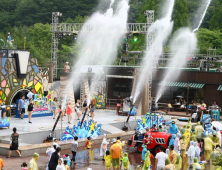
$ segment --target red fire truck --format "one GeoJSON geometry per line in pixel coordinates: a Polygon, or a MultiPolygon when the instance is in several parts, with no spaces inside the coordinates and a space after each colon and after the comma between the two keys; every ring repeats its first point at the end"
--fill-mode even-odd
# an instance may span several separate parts
{"type": "Polygon", "coordinates": [[[131,139],[128,140],[128,147],[136,147],[138,152],[142,152],[143,148],[142,146],[143,144],[143,140],[146,133],[149,137],[149,143],[147,149],[149,149],[154,155],[159,152],[159,150],[161,144],[166,150],[168,146],[171,138],[172,134],[164,132],[154,131],[136,131],[134,135],[132,135],[131,139]]]}

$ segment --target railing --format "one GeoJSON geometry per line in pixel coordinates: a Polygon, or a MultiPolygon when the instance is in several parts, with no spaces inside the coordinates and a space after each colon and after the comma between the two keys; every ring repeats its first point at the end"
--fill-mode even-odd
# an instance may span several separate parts
{"type": "MultiPolygon", "coordinates": [[[[98,29],[95,28],[99,27],[97,25],[89,24],[88,25],[81,23],[54,23],[50,25],[50,31],[53,32],[71,33],[78,33],[80,31],[86,32],[90,32],[98,29]]],[[[151,24],[143,23],[127,23],[126,29],[125,32],[131,33],[135,32],[139,33],[146,34],[148,29],[151,24]]],[[[114,24],[113,29],[118,29],[119,31],[119,26],[115,25],[114,24]]]]}
{"type": "MultiPolygon", "coordinates": [[[[107,99],[106,104],[106,109],[111,110],[117,110],[117,99],[107,99]]],[[[123,109],[123,102],[125,101],[121,100],[121,104],[120,111],[124,110],[123,109]]]]}

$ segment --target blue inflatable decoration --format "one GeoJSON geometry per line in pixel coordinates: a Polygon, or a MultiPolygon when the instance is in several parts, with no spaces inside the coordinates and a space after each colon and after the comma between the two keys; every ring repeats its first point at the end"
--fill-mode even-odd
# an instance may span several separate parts
{"type": "Polygon", "coordinates": [[[205,135],[206,134],[210,134],[213,135],[214,130],[211,128],[211,124],[209,123],[210,124],[205,124],[204,127],[205,132],[204,130],[205,135]]]}
{"type": "Polygon", "coordinates": [[[62,141],[69,140],[73,140],[75,136],[78,136],[78,138],[93,137],[99,137],[97,136],[101,135],[101,128],[102,124],[95,125],[98,123],[91,120],[88,122],[88,126],[87,123],[86,119],[83,123],[82,129],[81,126],[81,122],[79,121],[76,127],[75,124],[71,130],[69,127],[69,125],[66,129],[63,135],[62,135],[60,140],[62,141]]]}
{"type": "Polygon", "coordinates": [[[206,114],[202,116],[202,120],[199,122],[204,123],[210,123],[211,121],[211,116],[208,114],[206,114]]]}
{"type": "Polygon", "coordinates": [[[131,114],[129,115],[131,116],[135,116],[137,114],[137,110],[135,106],[134,106],[131,112],[132,113],[130,113],[130,109],[129,108],[128,115],[131,114]]]}
{"type": "Polygon", "coordinates": [[[188,118],[178,118],[177,120],[181,121],[188,122],[188,118]]]}
{"type": "Polygon", "coordinates": [[[154,113],[154,114],[147,113],[145,116],[141,117],[142,119],[143,120],[139,119],[137,121],[137,126],[136,130],[147,130],[145,129],[152,127],[155,123],[158,126],[165,122],[163,116],[160,116],[154,113]]]}
{"type": "Polygon", "coordinates": [[[10,127],[10,117],[9,119],[6,115],[4,121],[1,117],[0,122],[0,128],[9,127],[10,127]]]}

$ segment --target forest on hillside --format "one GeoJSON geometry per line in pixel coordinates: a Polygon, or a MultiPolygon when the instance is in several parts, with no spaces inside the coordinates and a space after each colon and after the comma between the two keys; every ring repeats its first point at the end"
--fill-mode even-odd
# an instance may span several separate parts
{"type": "MultiPolygon", "coordinates": [[[[0,38],[5,42],[10,31],[14,46],[18,49],[24,49],[24,37],[26,37],[26,48],[30,51],[32,56],[38,59],[40,66],[45,66],[45,63],[51,59],[51,38],[50,25],[52,18],[52,12],[60,12],[63,14],[59,22],[76,23],[83,23],[93,12],[98,11],[103,12],[108,6],[110,0],[51,0],[1,0],[0,11],[0,38]]],[[[222,0],[212,0],[202,24],[197,33],[198,45],[201,54],[207,53],[207,48],[217,48],[217,54],[222,54],[222,0]]],[[[190,29],[196,28],[202,14],[199,10],[207,0],[175,0],[175,3],[172,18],[174,22],[174,32],[181,27],[190,27],[190,29]]],[[[143,13],[146,10],[155,10],[155,20],[161,17],[162,4],[166,0],[131,0],[128,21],[130,23],[142,23],[146,22],[146,18],[143,13]]],[[[78,44],[74,43],[72,37],[67,38],[63,40],[62,49],[62,63],[68,61],[72,63],[75,62],[76,57],[78,54],[78,44]]],[[[135,43],[131,39],[129,40],[130,50],[144,50],[145,46],[144,35],[140,35],[139,41],[135,43]]],[[[165,47],[165,52],[168,52],[168,47],[165,47]]],[[[0,49],[2,44],[0,39],[0,49]]]]}

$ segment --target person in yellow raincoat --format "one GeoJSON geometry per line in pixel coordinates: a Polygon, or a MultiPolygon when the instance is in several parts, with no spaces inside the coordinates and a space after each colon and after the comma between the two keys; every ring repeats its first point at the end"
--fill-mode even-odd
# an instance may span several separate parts
{"type": "Polygon", "coordinates": [[[201,139],[202,137],[203,130],[204,130],[201,124],[199,123],[201,122],[197,122],[197,126],[195,127],[195,131],[197,135],[197,139],[201,139]]]}
{"type": "Polygon", "coordinates": [[[186,125],[183,125],[183,128],[180,129],[181,135],[185,135],[184,134],[186,130],[186,125]]]}
{"type": "Polygon", "coordinates": [[[182,166],[182,159],[180,155],[178,154],[177,153],[176,160],[176,165],[175,166],[176,170],[181,170],[182,166]]]}
{"type": "Polygon", "coordinates": [[[217,134],[217,132],[213,132],[213,134],[212,138],[211,138],[214,143],[216,143],[220,144],[220,139],[217,134]]]}
{"type": "MultiPolygon", "coordinates": [[[[125,146],[125,141],[121,142],[121,137],[117,137],[117,142],[121,147],[125,146]]],[[[121,162],[120,169],[122,167],[122,163],[123,155],[121,155],[121,159],[120,157],[121,162]]]]}
{"type": "Polygon", "coordinates": [[[150,160],[150,151],[148,150],[145,155],[144,165],[143,166],[142,170],[148,170],[148,168],[149,168],[151,163],[150,160]]]}
{"type": "Polygon", "coordinates": [[[123,155],[123,160],[122,158],[124,170],[128,170],[129,164],[130,164],[128,156],[129,155],[125,152],[123,155]]]}
{"type": "Polygon", "coordinates": [[[117,143],[118,143],[123,147],[125,145],[125,141],[123,142],[121,142],[121,137],[117,137],[117,143]]]}
{"type": "Polygon", "coordinates": [[[220,167],[218,166],[214,166],[213,163],[217,158],[218,157],[220,152],[220,148],[216,148],[215,151],[214,150],[210,156],[210,170],[216,170],[216,169],[220,167]]]}
{"type": "Polygon", "coordinates": [[[194,157],[193,160],[194,164],[193,162],[193,170],[196,170],[197,165],[201,165],[198,163],[198,161],[197,157],[194,157]]]}
{"type": "Polygon", "coordinates": [[[211,138],[211,136],[209,133],[206,138],[204,140],[204,150],[205,160],[210,160],[210,156],[212,152],[213,145],[216,146],[217,144],[218,143],[214,143],[211,138]]]}
{"type": "Polygon", "coordinates": [[[30,160],[29,164],[28,168],[29,166],[29,170],[38,170],[38,167],[36,161],[38,160],[39,156],[39,154],[38,153],[34,153],[33,156],[34,157],[30,160]]]}
{"type": "Polygon", "coordinates": [[[172,164],[171,163],[169,158],[166,158],[165,161],[165,165],[164,170],[175,170],[175,166],[172,164]]]}
{"type": "Polygon", "coordinates": [[[187,126],[190,130],[191,131],[192,126],[191,122],[191,118],[188,118],[188,121],[187,126]]]}
{"type": "Polygon", "coordinates": [[[187,144],[189,144],[190,138],[190,130],[188,129],[187,128],[184,134],[186,141],[187,139],[187,144]]]}
{"type": "Polygon", "coordinates": [[[192,141],[197,142],[197,136],[195,130],[192,134],[192,141]]]}
{"type": "Polygon", "coordinates": [[[187,151],[187,146],[188,144],[186,138],[185,140],[185,135],[182,135],[182,139],[180,141],[181,153],[181,157],[184,158],[185,157],[186,149],[187,151]]]}
{"type": "Polygon", "coordinates": [[[111,168],[112,156],[110,155],[110,151],[108,150],[107,149],[106,154],[104,157],[105,161],[106,170],[111,170],[111,168]]]}
{"type": "Polygon", "coordinates": [[[168,155],[169,158],[171,163],[175,165],[174,166],[176,165],[176,158],[177,154],[174,150],[174,145],[170,145],[170,149],[169,147],[170,151],[168,155]]]}

